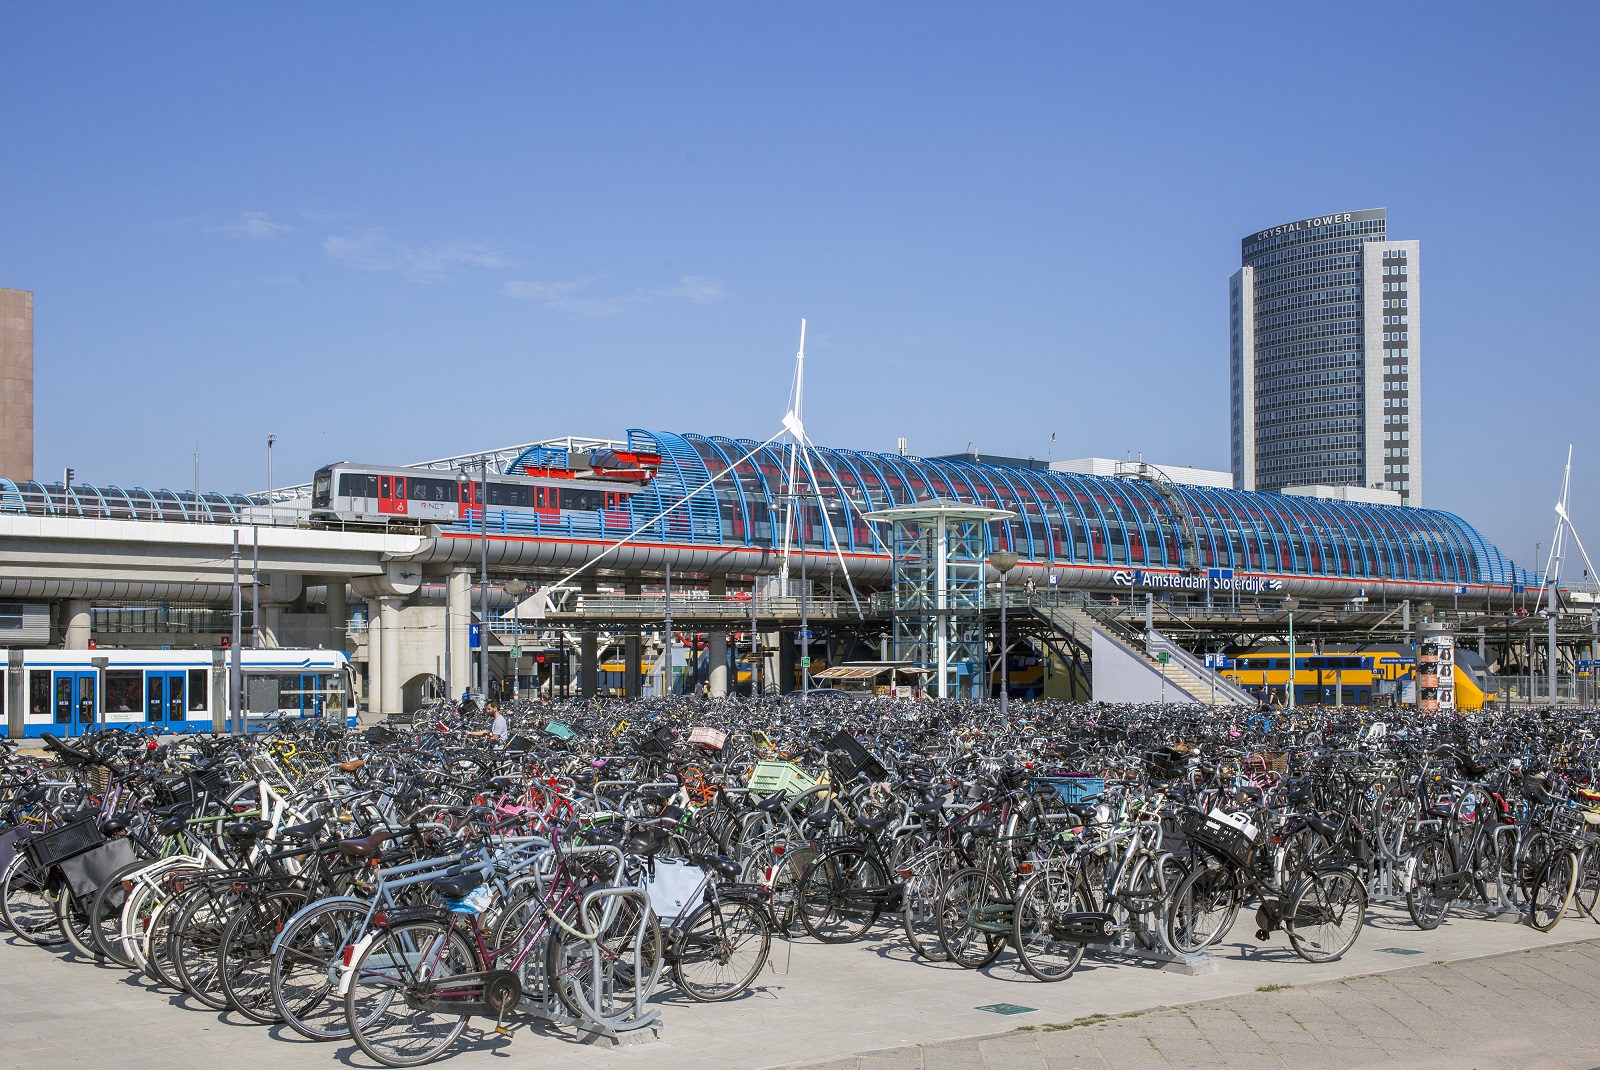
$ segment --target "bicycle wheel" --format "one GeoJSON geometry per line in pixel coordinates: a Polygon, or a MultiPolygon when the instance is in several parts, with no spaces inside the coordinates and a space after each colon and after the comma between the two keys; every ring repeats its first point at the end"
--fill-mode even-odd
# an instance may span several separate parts
{"type": "Polygon", "coordinates": [[[1002,950],[1011,931],[1014,912],[997,877],[975,868],[968,868],[955,873],[941,894],[938,908],[941,943],[950,960],[966,968],[977,969],[991,964],[1002,950]]]}
{"type": "Polygon", "coordinates": [[[133,956],[125,949],[122,937],[122,914],[131,894],[131,877],[151,864],[149,860],[138,860],[114,872],[93,897],[89,908],[90,932],[95,948],[104,958],[127,968],[136,968],[133,956]]]}
{"type": "Polygon", "coordinates": [[[7,927],[22,939],[39,946],[52,947],[64,943],[67,939],[56,924],[54,901],[47,888],[48,874],[41,876],[34,871],[25,854],[18,852],[10,861],[0,879],[0,909],[7,927]]]}
{"type": "Polygon", "coordinates": [[[1407,891],[1407,907],[1414,924],[1424,931],[1437,928],[1446,915],[1454,898],[1440,888],[1440,881],[1452,873],[1453,868],[1447,847],[1443,840],[1435,839],[1424,842],[1415,848],[1410,859],[1410,885],[1407,891]]]}
{"type": "Polygon", "coordinates": [[[1364,885],[1353,870],[1329,868],[1314,872],[1302,881],[1291,899],[1290,909],[1283,919],[1283,926],[1292,947],[1301,958],[1314,962],[1326,962],[1338,960],[1352,947],[1363,927],[1368,899],[1364,885]]]}
{"type": "Polygon", "coordinates": [[[1578,864],[1575,852],[1567,849],[1557,849],[1550,855],[1534,883],[1529,904],[1530,924],[1540,932],[1549,932],[1559,923],[1572,899],[1577,884],[1578,864]]]}
{"type": "Polygon", "coordinates": [[[76,954],[96,962],[105,961],[94,945],[91,922],[85,904],[64,880],[56,891],[52,905],[57,927],[65,936],[68,943],[76,954]]]}
{"type": "Polygon", "coordinates": [[[878,918],[882,901],[878,894],[887,887],[886,877],[877,861],[858,848],[842,848],[822,855],[808,867],[799,882],[797,893],[799,914],[806,931],[817,940],[826,943],[847,943],[861,938],[878,918]]]}
{"type": "Polygon", "coordinates": [[[313,904],[288,921],[274,946],[271,969],[271,994],[275,1011],[294,1031],[311,1040],[339,1040],[349,1035],[343,1002],[337,990],[343,948],[353,943],[369,906],[356,899],[332,899],[313,904]]]}
{"type": "Polygon", "coordinates": [[[1171,950],[1178,955],[1197,954],[1222,939],[1231,928],[1243,902],[1243,893],[1239,875],[1233,867],[1214,863],[1195,866],[1174,888],[1166,908],[1164,934],[1171,950]]]}
{"type": "MultiPolygon", "coordinates": [[[[345,1002],[347,1026],[360,1049],[379,1063],[392,1067],[418,1066],[438,1058],[458,1040],[468,1024],[469,1016],[450,1011],[451,978],[482,972],[472,942],[443,919],[421,919],[394,925],[378,934],[352,967],[345,1002]]],[[[478,991],[462,985],[460,995],[478,991]]]]}
{"type": "Polygon", "coordinates": [[[1064,980],[1074,972],[1087,950],[1087,945],[1079,942],[1058,940],[1052,934],[1053,923],[1063,915],[1091,911],[1096,909],[1079,886],[1076,871],[1051,868],[1032,875],[1019,891],[1013,917],[1013,939],[1021,964],[1029,974],[1040,981],[1051,982],[1064,980]]]}
{"type": "Polygon", "coordinates": [[[767,960],[770,949],[771,931],[763,909],[752,902],[737,899],[703,903],[679,926],[677,956],[673,966],[673,979],[686,995],[702,1003],[728,1000],[748,989],[767,960]]]}
{"type": "Polygon", "coordinates": [[[939,939],[939,919],[938,904],[944,888],[946,873],[942,866],[931,865],[907,880],[903,895],[902,928],[915,954],[929,962],[943,962],[949,957],[939,939]]]}
{"type": "Polygon", "coordinates": [[[181,987],[203,1005],[218,1011],[228,1008],[222,992],[218,966],[218,954],[222,933],[231,917],[241,906],[241,897],[226,887],[209,884],[187,897],[173,922],[168,936],[166,956],[181,987]]]}
{"type": "Polygon", "coordinates": [[[274,1005],[272,985],[272,944],[288,920],[305,905],[306,895],[300,891],[287,890],[273,893],[236,911],[223,930],[218,946],[218,966],[222,996],[230,1008],[259,1024],[275,1024],[283,1019],[274,1005]]]}
{"type": "Polygon", "coordinates": [[[1592,919],[1596,919],[1596,907],[1600,900],[1600,846],[1591,844],[1583,853],[1575,896],[1580,909],[1592,919]]]}

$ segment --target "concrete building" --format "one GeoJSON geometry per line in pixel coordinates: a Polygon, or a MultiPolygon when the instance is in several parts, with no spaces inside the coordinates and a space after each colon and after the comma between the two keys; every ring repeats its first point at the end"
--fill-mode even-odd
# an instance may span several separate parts
{"type": "Polygon", "coordinates": [[[0,478],[24,481],[33,479],[33,293],[24,290],[0,289],[0,478]]]}
{"type": "Polygon", "coordinates": [[[1407,506],[1421,506],[1423,489],[1422,332],[1419,242],[1388,240],[1384,208],[1314,217],[1262,230],[1241,239],[1241,269],[1230,278],[1230,336],[1231,454],[1234,483],[1237,489],[1276,492],[1287,486],[1342,485],[1394,491],[1407,506]]]}
{"type": "Polygon", "coordinates": [[[1049,462],[1048,469],[1052,471],[1106,477],[1151,478],[1177,484],[1231,489],[1234,485],[1232,473],[1196,468],[1191,466],[1159,464],[1137,460],[1120,460],[1105,458],[1090,457],[1049,462]]]}

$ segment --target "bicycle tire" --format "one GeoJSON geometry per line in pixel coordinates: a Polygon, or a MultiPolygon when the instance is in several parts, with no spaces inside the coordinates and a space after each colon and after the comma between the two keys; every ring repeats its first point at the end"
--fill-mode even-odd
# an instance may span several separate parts
{"type": "Polygon", "coordinates": [[[1440,878],[1452,872],[1452,863],[1444,840],[1432,839],[1419,844],[1414,850],[1409,864],[1410,880],[1406,898],[1408,912],[1414,924],[1421,930],[1429,931],[1439,926],[1447,915],[1454,899],[1437,893],[1437,885],[1440,878]]]}
{"type": "Polygon", "coordinates": [[[949,960],[969,969],[980,969],[992,963],[1004,948],[1012,925],[1008,922],[1006,936],[982,927],[997,923],[994,913],[998,904],[1004,901],[1005,893],[997,877],[980,869],[968,867],[954,874],[941,893],[938,911],[940,922],[940,939],[949,960]]]}
{"type": "Polygon", "coordinates": [[[363,1052],[386,1067],[420,1066],[436,1059],[456,1043],[466,1028],[471,1016],[438,1009],[434,1001],[450,977],[480,972],[483,968],[471,941],[445,920],[428,918],[398,923],[378,933],[352,966],[344,1001],[347,1025],[352,1038],[363,1052]]]}
{"type": "Polygon", "coordinates": [[[1234,923],[1244,901],[1241,876],[1233,866],[1212,863],[1195,866],[1173,889],[1165,911],[1163,931],[1167,945],[1175,953],[1181,955],[1198,954],[1223,939],[1234,923]]]}
{"type": "Polygon", "coordinates": [[[1331,962],[1342,958],[1356,942],[1364,925],[1368,899],[1365,887],[1354,869],[1328,868],[1313,872],[1303,880],[1291,898],[1290,907],[1282,920],[1285,932],[1295,953],[1309,962],[1331,962]]]}
{"type": "Polygon", "coordinates": [[[274,1003],[272,991],[272,946],[280,930],[306,903],[306,893],[296,890],[281,890],[247,904],[230,918],[220,937],[217,956],[221,994],[230,1009],[259,1024],[275,1024],[283,1020],[274,1003]]]}
{"type": "Polygon", "coordinates": [[[355,942],[356,930],[366,918],[369,904],[353,898],[325,899],[303,909],[284,926],[273,947],[271,974],[272,1001],[282,1021],[303,1037],[313,1040],[339,1040],[349,1036],[343,1000],[337,990],[339,970],[344,947],[355,942]]]}
{"type": "Polygon", "coordinates": [[[1550,854],[1534,883],[1529,904],[1529,924],[1539,932],[1550,932],[1558,925],[1571,902],[1576,887],[1578,875],[1578,861],[1575,852],[1569,849],[1557,849],[1550,854]]]}
{"type": "Polygon", "coordinates": [[[57,925],[52,897],[48,893],[49,875],[41,879],[36,873],[24,853],[18,852],[10,861],[0,879],[0,912],[8,928],[21,939],[41,947],[55,947],[65,943],[67,938],[57,925]]]}
{"type": "Polygon", "coordinates": [[[1065,914],[1094,911],[1095,905],[1081,887],[1076,871],[1051,868],[1035,873],[1019,890],[1013,916],[1013,941],[1020,963],[1029,975],[1042,982],[1058,982],[1070,977],[1084,958],[1088,945],[1080,942],[1058,940],[1051,934],[1053,920],[1065,914]]]}
{"type": "Polygon", "coordinates": [[[845,847],[824,853],[809,865],[800,879],[797,890],[798,910],[801,922],[809,935],[823,943],[848,943],[860,939],[879,919],[881,908],[869,897],[869,889],[887,887],[887,878],[878,862],[861,848],[845,847]]]}
{"type": "Polygon", "coordinates": [[[678,927],[679,939],[672,968],[674,981],[685,994],[699,1002],[722,1002],[733,998],[749,988],[768,959],[772,934],[764,909],[749,900],[733,899],[701,903],[678,927]]]}

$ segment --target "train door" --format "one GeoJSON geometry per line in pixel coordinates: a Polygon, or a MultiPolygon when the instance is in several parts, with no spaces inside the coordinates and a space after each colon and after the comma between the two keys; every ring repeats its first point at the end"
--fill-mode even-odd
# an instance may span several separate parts
{"type": "Polygon", "coordinates": [[[148,671],[146,675],[146,711],[147,723],[164,727],[182,726],[187,719],[185,677],[185,672],[148,671]]]}
{"type": "Polygon", "coordinates": [[[379,490],[378,513],[388,515],[407,515],[406,483],[406,476],[397,476],[379,475],[379,490]]]}
{"type": "Polygon", "coordinates": [[[95,672],[56,671],[53,675],[55,726],[70,735],[78,735],[94,727],[97,713],[97,678],[95,672]]]}

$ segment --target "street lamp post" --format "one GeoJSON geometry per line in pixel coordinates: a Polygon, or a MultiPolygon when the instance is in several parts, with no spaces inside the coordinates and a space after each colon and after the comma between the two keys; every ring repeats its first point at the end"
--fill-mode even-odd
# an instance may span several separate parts
{"type": "Polygon", "coordinates": [[[481,701],[487,701],[489,677],[488,670],[488,604],[489,596],[487,514],[489,457],[485,456],[481,459],[481,480],[478,493],[478,509],[482,531],[480,543],[481,551],[480,612],[479,635],[479,696],[481,701]]]}
{"type": "Polygon", "coordinates": [[[1294,710],[1296,706],[1295,686],[1297,674],[1297,665],[1294,629],[1294,613],[1300,603],[1296,598],[1290,596],[1283,599],[1282,604],[1288,614],[1288,641],[1289,651],[1288,658],[1289,664],[1287,688],[1288,694],[1287,706],[1290,711],[1294,710]]]}
{"type": "Polygon", "coordinates": [[[267,504],[269,512],[269,524],[273,519],[273,508],[274,502],[272,494],[274,488],[273,465],[273,448],[277,435],[269,433],[267,437],[267,504]]]}
{"type": "Polygon", "coordinates": [[[1018,565],[1019,558],[1017,554],[1010,552],[990,553],[989,562],[1000,574],[1001,627],[1000,640],[1000,709],[1003,717],[1008,713],[1008,694],[1009,686],[1006,588],[1007,574],[1018,565]]]}
{"type": "Polygon", "coordinates": [[[515,602],[527,588],[527,583],[519,578],[514,578],[504,583],[504,588],[513,600],[513,617],[514,631],[513,648],[517,656],[511,659],[511,666],[513,685],[513,701],[520,701],[520,618],[516,615],[515,602]]]}

